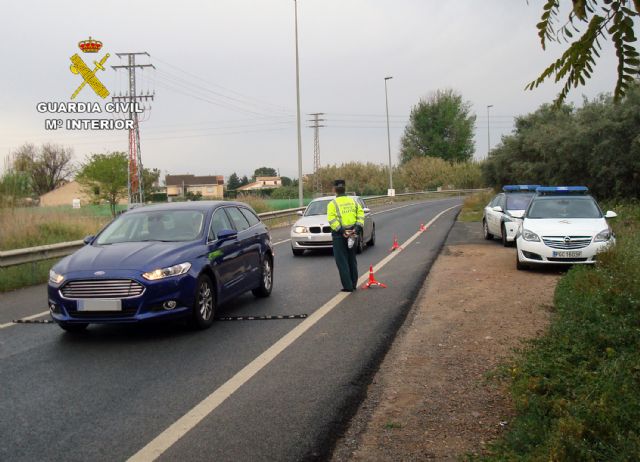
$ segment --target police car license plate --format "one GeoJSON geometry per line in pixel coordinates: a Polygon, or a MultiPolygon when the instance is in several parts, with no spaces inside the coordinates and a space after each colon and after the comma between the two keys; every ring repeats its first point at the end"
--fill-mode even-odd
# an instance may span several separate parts
{"type": "Polygon", "coordinates": [[[583,256],[581,251],[553,251],[552,253],[553,257],[562,258],[574,258],[583,256]]]}

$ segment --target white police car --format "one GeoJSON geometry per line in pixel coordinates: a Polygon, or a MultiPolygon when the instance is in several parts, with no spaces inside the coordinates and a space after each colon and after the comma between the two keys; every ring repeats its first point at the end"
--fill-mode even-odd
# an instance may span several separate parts
{"type": "Polygon", "coordinates": [[[517,231],[520,226],[521,219],[514,217],[514,213],[519,216],[522,216],[532,198],[536,195],[536,189],[541,185],[505,185],[502,192],[495,196],[484,209],[482,222],[484,239],[492,240],[494,236],[500,236],[502,243],[505,247],[515,241],[517,231]]]}
{"type": "Polygon", "coordinates": [[[618,216],[613,210],[603,213],[593,197],[588,194],[588,188],[581,186],[562,186],[558,187],[541,187],[537,189],[536,195],[531,201],[525,213],[516,237],[517,269],[525,269],[532,265],[547,264],[595,264],[597,253],[616,243],[615,239],[606,219],[618,216]]]}

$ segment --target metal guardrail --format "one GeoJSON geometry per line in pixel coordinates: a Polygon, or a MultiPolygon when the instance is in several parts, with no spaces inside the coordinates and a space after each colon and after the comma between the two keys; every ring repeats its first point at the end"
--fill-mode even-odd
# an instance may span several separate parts
{"type": "MultiPolygon", "coordinates": [[[[69,255],[83,246],[85,242],[81,241],[64,242],[28,248],[5,251],[0,251],[0,268],[4,268],[29,263],[33,263],[44,260],[63,257],[69,255]]],[[[258,214],[261,219],[267,223],[280,219],[297,217],[297,212],[304,210],[307,207],[301,207],[258,214]]],[[[461,190],[438,190],[396,194],[396,197],[400,197],[419,196],[427,194],[456,194],[460,195],[475,192],[486,191],[486,189],[465,189],[461,190]]],[[[383,195],[381,196],[369,196],[364,198],[368,203],[377,202],[393,201],[393,197],[383,195]]]]}

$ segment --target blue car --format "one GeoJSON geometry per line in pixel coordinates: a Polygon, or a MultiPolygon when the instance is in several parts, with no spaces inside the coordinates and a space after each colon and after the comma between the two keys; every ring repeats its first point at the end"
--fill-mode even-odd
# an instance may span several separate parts
{"type": "Polygon", "coordinates": [[[146,206],[128,211],[113,221],[98,234],[85,239],[85,246],[56,264],[49,273],[48,298],[51,316],[63,330],[76,332],[84,330],[90,323],[125,323],[151,320],[188,319],[196,328],[207,328],[213,323],[216,306],[248,291],[259,297],[269,297],[273,286],[273,250],[268,230],[251,208],[244,203],[203,201],[146,206]]]}

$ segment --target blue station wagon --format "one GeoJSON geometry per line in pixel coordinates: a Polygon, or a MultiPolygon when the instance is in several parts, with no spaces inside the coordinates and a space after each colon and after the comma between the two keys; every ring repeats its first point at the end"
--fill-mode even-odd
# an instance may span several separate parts
{"type": "Polygon", "coordinates": [[[186,319],[197,328],[208,328],[212,323],[218,305],[248,291],[259,297],[269,297],[273,286],[273,248],[268,230],[251,208],[243,203],[213,201],[201,201],[147,206],[128,211],[114,220],[97,235],[85,238],[85,246],[56,264],[49,273],[48,299],[51,316],[66,331],[82,331],[91,323],[124,323],[168,319],[186,319]]]}

